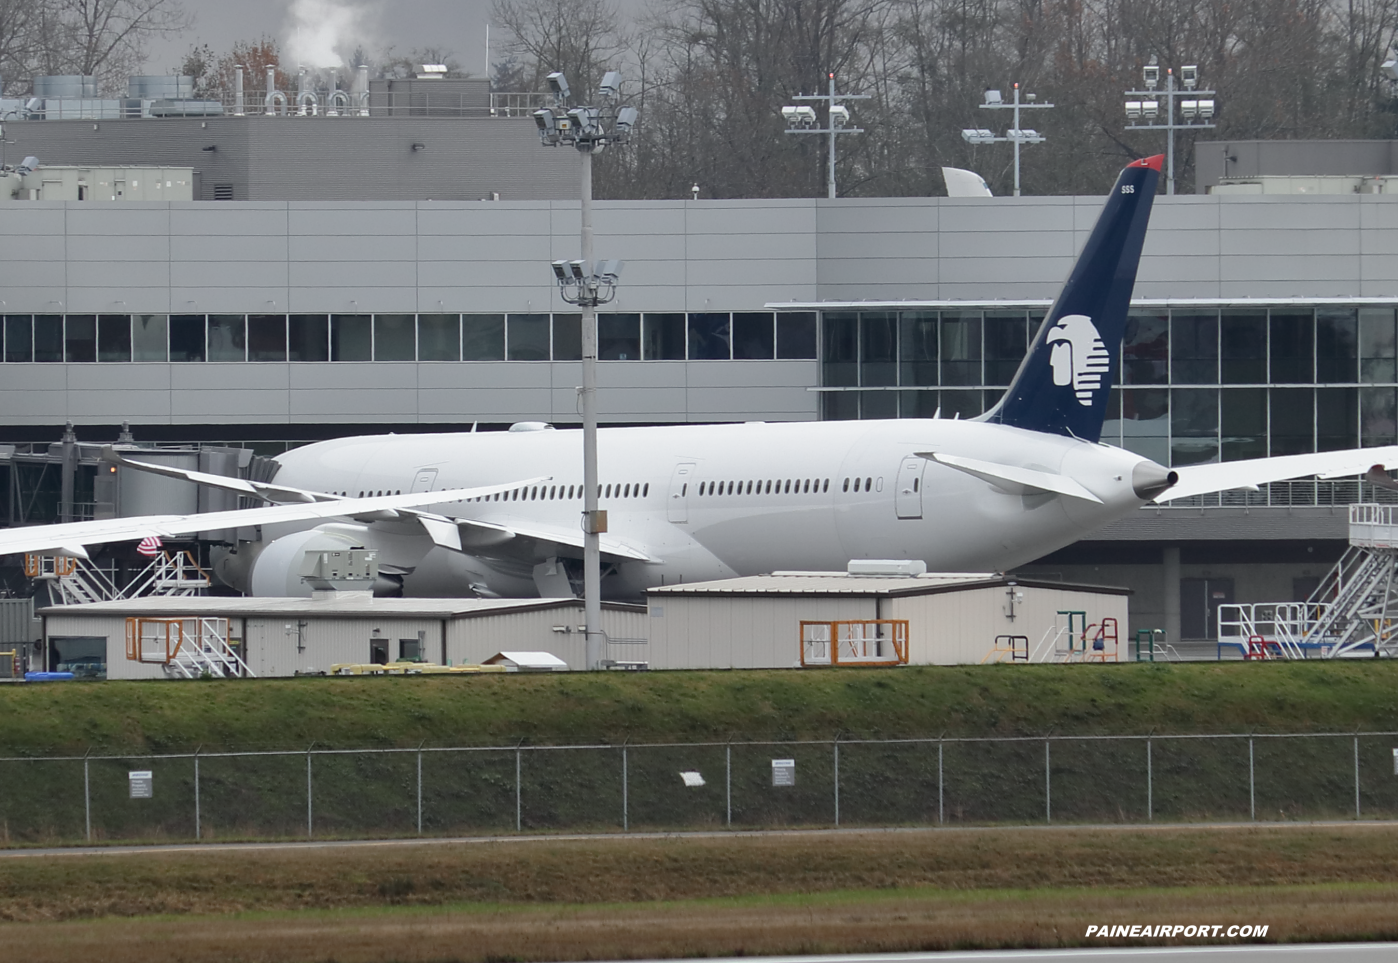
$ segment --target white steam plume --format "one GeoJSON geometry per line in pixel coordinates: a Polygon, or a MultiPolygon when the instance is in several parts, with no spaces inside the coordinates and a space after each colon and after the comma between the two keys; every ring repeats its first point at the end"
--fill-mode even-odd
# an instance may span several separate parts
{"type": "Polygon", "coordinates": [[[290,65],[304,65],[308,67],[335,67],[347,62],[356,45],[373,27],[372,20],[377,11],[372,5],[346,0],[293,0],[287,16],[285,49],[290,65]]]}

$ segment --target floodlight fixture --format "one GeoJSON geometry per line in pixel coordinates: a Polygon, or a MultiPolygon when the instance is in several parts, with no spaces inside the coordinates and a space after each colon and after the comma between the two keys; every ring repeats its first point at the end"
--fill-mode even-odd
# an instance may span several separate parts
{"type": "Polygon", "coordinates": [[[786,105],[781,108],[781,112],[789,127],[796,127],[798,124],[798,108],[793,105],[786,105]]]}
{"type": "Polygon", "coordinates": [[[1128,119],[1139,119],[1142,115],[1142,101],[1125,101],[1125,109],[1128,119]]]}
{"type": "Polygon", "coordinates": [[[586,276],[586,261],[579,259],[567,261],[572,275],[575,280],[580,281],[584,280],[586,276]]]}
{"type": "Polygon", "coordinates": [[[803,105],[796,108],[796,116],[801,127],[814,127],[817,122],[815,108],[803,105]]]}
{"type": "Polygon", "coordinates": [[[1160,69],[1156,63],[1147,64],[1143,69],[1143,81],[1147,89],[1155,89],[1159,83],[1160,69]]]}
{"type": "Polygon", "coordinates": [[[565,260],[556,260],[551,263],[556,279],[560,282],[564,282],[568,280],[570,276],[568,269],[568,262],[565,260]]]}
{"type": "Polygon", "coordinates": [[[997,105],[1003,102],[1001,91],[997,89],[988,89],[984,91],[984,103],[988,105],[997,105]]]}
{"type": "Polygon", "coordinates": [[[1181,67],[1180,76],[1183,87],[1187,90],[1194,90],[1198,85],[1198,65],[1185,65],[1181,67]]]}
{"type": "Polygon", "coordinates": [[[1152,99],[1142,101],[1142,113],[1144,118],[1149,119],[1153,119],[1157,117],[1159,113],[1159,101],[1152,99]]]}
{"type": "Polygon", "coordinates": [[[1037,100],[1037,95],[1034,93],[1026,93],[1025,98],[1028,103],[1035,103],[1037,100]]]}
{"type": "Polygon", "coordinates": [[[1181,112],[1184,118],[1194,118],[1198,113],[1199,104],[1198,100],[1189,99],[1181,101],[1181,112]]]}
{"type": "Polygon", "coordinates": [[[596,277],[604,283],[614,283],[618,278],[621,271],[624,266],[624,262],[616,259],[608,259],[600,262],[597,266],[596,273],[596,277]]]}
{"type": "Polygon", "coordinates": [[[1381,71],[1389,80],[1398,81],[1398,55],[1390,53],[1388,58],[1381,64],[1381,71]]]}
{"type": "Polygon", "coordinates": [[[836,105],[830,108],[829,112],[832,125],[838,128],[846,126],[850,119],[850,113],[847,107],[836,105]]]}
{"type": "Polygon", "coordinates": [[[962,129],[962,139],[974,145],[992,144],[996,142],[996,137],[993,131],[986,129],[962,129]]]}
{"type": "Polygon", "coordinates": [[[1211,119],[1215,113],[1215,101],[1212,99],[1200,99],[1198,102],[1198,114],[1201,119],[1211,119]]]}
{"type": "Polygon", "coordinates": [[[570,88],[563,73],[555,71],[547,75],[547,80],[551,92],[559,101],[566,101],[570,93],[570,88]]]}
{"type": "Polygon", "coordinates": [[[618,110],[614,122],[615,140],[624,141],[629,137],[638,117],[638,109],[633,106],[624,106],[618,110]]]}
{"type": "Polygon", "coordinates": [[[619,71],[606,71],[598,88],[599,96],[606,101],[614,100],[619,96],[622,79],[619,71]]]}

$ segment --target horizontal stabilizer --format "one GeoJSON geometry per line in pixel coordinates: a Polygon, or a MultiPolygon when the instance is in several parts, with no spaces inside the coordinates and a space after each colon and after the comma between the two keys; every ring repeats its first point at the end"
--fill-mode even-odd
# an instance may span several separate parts
{"type": "Polygon", "coordinates": [[[1052,493],[1101,504],[1101,499],[1072,478],[1063,475],[1040,470],[999,464],[976,459],[933,452],[917,452],[919,456],[984,480],[1009,493],[1020,495],[1044,493],[1052,493]]]}
{"type": "Polygon", "coordinates": [[[1353,449],[1227,462],[1175,468],[1180,478],[1174,486],[1155,498],[1156,503],[1164,503],[1188,497],[1233,489],[1253,489],[1271,482],[1311,476],[1335,478],[1365,475],[1375,467],[1398,466],[1398,446],[1386,446],[1381,448],[1353,449]]]}

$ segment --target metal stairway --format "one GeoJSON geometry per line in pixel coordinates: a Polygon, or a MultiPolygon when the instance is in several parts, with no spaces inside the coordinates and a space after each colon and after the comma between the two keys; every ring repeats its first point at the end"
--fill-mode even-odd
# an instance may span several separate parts
{"type": "Polygon", "coordinates": [[[108,573],[89,561],[72,557],[25,555],[25,573],[28,577],[51,582],[53,590],[51,595],[55,604],[81,604],[147,596],[188,596],[201,594],[210,586],[210,579],[187,551],[161,551],[148,565],[124,586],[118,586],[108,573]]]}

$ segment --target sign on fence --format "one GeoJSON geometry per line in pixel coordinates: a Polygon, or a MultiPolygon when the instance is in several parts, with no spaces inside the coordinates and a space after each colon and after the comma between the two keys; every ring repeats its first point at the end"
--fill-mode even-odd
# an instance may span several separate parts
{"type": "Polygon", "coordinates": [[[773,759],[771,763],[772,769],[772,783],[773,787],[782,786],[795,786],[795,759],[773,759]]]}
{"type": "Polygon", "coordinates": [[[128,775],[129,781],[129,796],[133,799],[147,799],[153,797],[153,771],[129,771],[128,775]]]}

